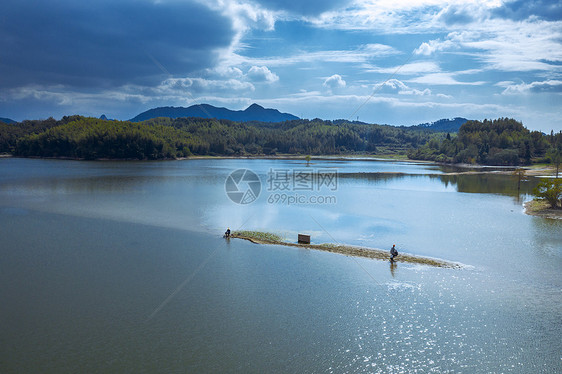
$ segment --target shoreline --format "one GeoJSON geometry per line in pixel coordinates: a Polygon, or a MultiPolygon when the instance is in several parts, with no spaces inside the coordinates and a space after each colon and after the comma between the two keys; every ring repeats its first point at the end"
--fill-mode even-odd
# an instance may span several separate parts
{"type": "MultiPolygon", "coordinates": [[[[454,164],[443,163],[427,160],[416,160],[388,155],[323,155],[321,156],[312,156],[310,162],[317,160],[348,161],[371,161],[394,162],[403,162],[415,164],[437,165],[462,169],[477,169],[473,170],[450,172],[443,172],[442,175],[485,174],[496,174],[511,175],[515,169],[524,169],[527,177],[552,177],[555,173],[555,167],[548,165],[507,166],[493,165],[463,164],[464,163],[454,164]]],[[[87,160],[83,158],[67,157],[47,157],[33,156],[27,157],[15,156],[11,154],[1,154],[0,158],[18,158],[60,160],[87,161],[148,161],[152,162],[161,161],[179,161],[209,159],[241,159],[290,160],[299,160],[306,161],[306,155],[258,155],[236,156],[212,156],[208,155],[158,159],[153,160],[145,159],[100,158],[91,160],[87,160]]]]}
{"type": "MultiPolygon", "coordinates": [[[[306,155],[293,155],[289,154],[275,155],[258,155],[236,156],[230,156],[222,155],[218,156],[210,155],[199,155],[184,157],[153,159],[135,159],[113,158],[102,158],[90,159],[74,157],[59,156],[55,157],[33,156],[18,156],[11,154],[1,154],[0,157],[11,158],[34,159],[64,160],[83,161],[178,161],[208,159],[258,159],[301,160],[306,161],[306,155]]],[[[310,161],[319,160],[352,161],[354,160],[361,161],[384,161],[407,162],[425,164],[435,164],[434,161],[413,160],[405,158],[400,158],[389,155],[355,155],[345,156],[339,155],[335,156],[326,155],[322,156],[313,156],[310,161]]]]}
{"type": "Polygon", "coordinates": [[[549,219],[562,219],[562,209],[556,209],[550,208],[548,203],[546,202],[533,199],[533,200],[528,201],[523,204],[524,208],[524,213],[528,215],[533,216],[549,219]]]}
{"type": "MultiPolygon", "coordinates": [[[[284,246],[317,250],[349,256],[388,261],[390,257],[388,251],[372,248],[348,245],[327,243],[319,244],[308,244],[294,243],[283,241],[281,238],[274,234],[259,232],[241,231],[243,232],[232,232],[231,238],[247,240],[255,244],[283,245],[284,246]]],[[[399,262],[417,264],[443,268],[448,268],[457,269],[462,267],[461,264],[444,260],[432,258],[417,256],[401,252],[394,262],[399,262]]]]}
{"type": "MultiPolygon", "coordinates": [[[[320,155],[318,156],[311,156],[310,162],[317,160],[349,161],[390,161],[420,163],[436,163],[432,161],[413,160],[405,158],[394,157],[391,155],[320,155]]],[[[306,155],[278,154],[280,155],[258,155],[236,156],[211,156],[207,155],[201,156],[193,156],[178,158],[174,160],[205,159],[269,159],[292,160],[301,160],[306,161],[306,155]]]]}

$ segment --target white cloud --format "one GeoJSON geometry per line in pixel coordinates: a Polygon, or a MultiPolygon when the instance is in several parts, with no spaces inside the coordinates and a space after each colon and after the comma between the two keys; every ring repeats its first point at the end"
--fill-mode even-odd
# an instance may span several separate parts
{"type": "Polygon", "coordinates": [[[235,30],[242,33],[251,28],[257,28],[267,30],[273,30],[275,25],[275,21],[279,13],[265,9],[257,3],[255,3],[233,0],[197,0],[201,3],[231,19],[235,30]]]}
{"type": "Polygon", "coordinates": [[[437,15],[437,19],[445,24],[454,25],[463,25],[488,18],[490,15],[490,10],[494,9],[501,5],[501,1],[489,2],[484,2],[480,1],[476,2],[472,1],[458,1],[454,2],[448,2],[449,4],[444,7],[437,15]]]}
{"type": "Polygon", "coordinates": [[[252,91],[256,88],[251,83],[242,81],[237,79],[217,80],[198,78],[171,78],[167,79],[160,84],[156,90],[161,93],[177,93],[181,94],[183,92],[191,94],[205,92],[221,92],[225,94],[242,91],[252,91]]]}
{"type": "Polygon", "coordinates": [[[489,19],[484,21],[463,26],[464,30],[450,32],[444,40],[437,39],[422,43],[413,53],[420,55],[430,55],[440,51],[457,51],[464,54],[469,53],[485,64],[484,68],[503,71],[519,71],[523,72],[539,70],[546,71],[561,71],[560,65],[551,63],[562,62],[562,47],[560,41],[562,37],[562,21],[556,22],[533,20],[518,21],[495,19],[489,19]]]}
{"type": "Polygon", "coordinates": [[[310,22],[321,28],[345,30],[370,30],[378,33],[409,34],[436,32],[442,32],[444,24],[454,23],[462,18],[467,19],[486,16],[489,11],[501,5],[501,0],[482,1],[466,0],[418,0],[414,1],[408,0],[355,0],[346,8],[324,13],[320,16],[309,20],[310,22]]]}
{"type": "Polygon", "coordinates": [[[336,74],[333,75],[325,79],[324,83],[323,81],[323,86],[327,88],[330,92],[346,87],[346,83],[340,75],[336,74]]]}
{"type": "Polygon", "coordinates": [[[241,69],[237,68],[238,67],[224,66],[219,66],[215,68],[207,70],[207,73],[213,75],[213,74],[218,76],[219,77],[230,79],[239,79],[243,77],[244,75],[241,69]]]}
{"type": "Polygon", "coordinates": [[[464,31],[455,31],[448,33],[444,40],[438,39],[431,40],[427,42],[423,42],[418,48],[414,50],[414,54],[419,55],[424,55],[428,56],[441,51],[459,50],[463,44],[469,41],[480,38],[485,38],[479,32],[462,30],[464,31]]]}
{"type": "Polygon", "coordinates": [[[278,56],[262,58],[245,57],[240,55],[233,56],[228,62],[233,65],[239,65],[243,64],[252,65],[283,66],[293,65],[305,63],[320,62],[355,63],[366,63],[370,60],[377,57],[385,57],[401,53],[391,46],[380,44],[367,44],[352,50],[328,50],[312,52],[303,51],[300,53],[287,56],[278,56]]]}
{"type": "Polygon", "coordinates": [[[385,68],[373,66],[365,65],[364,67],[367,72],[371,72],[383,74],[391,74],[398,73],[402,75],[416,75],[422,73],[435,73],[441,71],[440,67],[435,62],[429,61],[421,61],[407,64],[400,66],[385,67],[385,68]]]}
{"type": "Polygon", "coordinates": [[[513,81],[500,81],[495,84],[495,86],[504,87],[504,88],[512,85],[516,83],[513,81]]]}
{"type": "Polygon", "coordinates": [[[408,86],[400,80],[395,79],[391,79],[381,84],[375,86],[375,92],[388,93],[397,93],[401,95],[413,95],[424,96],[431,95],[431,90],[427,88],[423,90],[414,89],[408,86]]]}
{"type": "Polygon", "coordinates": [[[231,20],[233,31],[233,36],[231,44],[226,48],[218,50],[219,62],[215,65],[220,69],[224,69],[238,64],[231,62],[237,58],[236,52],[243,49],[242,39],[247,33],[253,29],[258,29],[270,31],[274,30],[276,19],[280,17],[280,12],[271,11],[261,7],[258,3],[245,2],[241,0],[194,0],[201,3],[231,20]]]}
{"type": "Polygon", "coordinates": [[[423,84],[434,85],[482,85],[486,83],[482,81],[469,82],[465,82],[457,81],[454,77],[455,73],[432,73],[434,74],[429,74],[419,77],[408,80],[408,82],[423,84]]]}
{"type": "Polygon", "coordinates": [[[47,86],[35,85],[30,85],[9,90],[4,95],[0,93],[0,101],[11,101],[11,102],[29,99],[62,107],[69,107],[74,109],[78,108],[86,112],[99,105],[103,101],[120,104],[130,102],[145,103],[150,100],[150,96],[144,94],[153,91],[149,89],[145,92],[137,87],[124,86],[119,89],[96,92],[92,93],[76,91],[70,87],[62,85],[51,85],[47,86]]]}
{"type": "MultiPolygon", "coordinates": [[[[375,108],[380,108],[382,105],[394,108],[402,108],[406,110],[416,110],[421,108],[439,110],[449,113],[453,116],[457,115],[466,116],[473,118],[478,118],[500,116],[504,113],[511,113],[517,108],[513,107],[506,111],[506,106],[496,104],[465,102],[443,102],[427,100],[420,101],[420,98],[412,96],[403,96],[399,95],[390,97],[386,96],[351,95],[324,95],[318,92],[309,92],[289,96],[263,100],[264,105],[275,107],[282,106],[286,107],[299,106],[302,100],[306,100],[310,107],[329,107],[338,112],[331,118],[345,118],[357,108],[366,102],[365,106],[361,112],[363,113],[371,111],[375,108]]],[[[398,124],[400,116],[392,116],[395,118],[393,122],[398,124]]],[[[377,114],[369,120],[376,123],[377,114]]],[[[375,109],[375,113],[384,114],[375,109]]],[[[312,113],[312,119],[316,115],[312,113]]]]}
{"type": "Polygon", "coordinates": [[[561,71],[562,53],[562,20],[549,21],[532,16],[519,20],[500,18],[495,11],[504,5],[501,0],[485,1],[461,0],[454,1],[422,0],[413,2],[406,0],[388,1],[356,0],[347,8],[325,13],[309,21],[315,26],[333,30],[366,30],[380,34],[440,34],[448,31],[447,37],[422,42],[415,50],[414,54],[427,56],[440,52],[471,53],[473,57],[483,63],[485,68],[489,70],[530,72],[535,71],[561,71]]]}
{"type": "Polygon", "coordinates": [[[454,43],[450,40],[443,41],[439,40],[431,40],[428,42],[423,42],[415,51],[414,49],[414,54],[419,55],[424,55],[428,56],[438,51],[442,51],[446,49],[450,49],[454,47],[454,43]]]}
{"type": "Polygon", "coordinates": [[[248,78],[254,82],[262,82],[273,83],[279,80],[278,76],[270,71],[266,66],[252,66],[249,70],[247,74],[248,78]]]}
{"type": "Polygon", "coordinates": [[[362,46],[359,50],[364,52],[365,54],[377,57],[381,57],[393,55],[399,53],[396,49],[388,45],[380,44],[376,43],[367,44],[362,46]]]}
{"type": "Polygon", "coordinates": [[[404,95],[409,95],[428,96],[432,94],[430,93],[432,93],[430,89],[427,88],[423,90],[412,89],[408,89],[399,91],[399,94],[404,95]]]}
{"type": "Polygon", "coordinates": [[[506,87],[502,94],[507,95],[512,95],[542,92],[547,92],[562,93],[562,81],[558,80],[548,80],[546,81],[542,81],[540,82],[536,81],[529,84],[524,83],[518,84],[513,84],[513,82],[500,82],[496,85],[506,87]]]}
{"type": "Polygon", "coordinates": [[[560,65],[551,63],[562,62],[562,48],[560,40],[562,39],[562,22],[530,21],[517,22],[505,20],[496,20],[489,22],[487,33],[483,35],[479,33],[466,34],[466,38],[462,43],[462,47],[483,51],[479,57],[489,68],[504,71],[531,71],[535,70],[552,71],[560,71],[560,65]]]}

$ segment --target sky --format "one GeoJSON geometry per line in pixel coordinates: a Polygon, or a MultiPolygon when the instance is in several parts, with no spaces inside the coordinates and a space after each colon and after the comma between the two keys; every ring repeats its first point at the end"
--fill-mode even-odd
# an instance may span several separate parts
{"type": "Polygon", "coordinates": [[[160,106],[187,106],[204,103],[240,110],[253,103],[291,113],[302,118],[343,119],[382,124],[411,125],[456,117],[480,120],[508,117],[517,119],[530,129],[546,132],[562,130],[562,2],[541,0],[391,0],[89,0],[3,0],[0,4],[0,116],[20,121],[76,114],[127,120],[148,109],[160,106]]]}

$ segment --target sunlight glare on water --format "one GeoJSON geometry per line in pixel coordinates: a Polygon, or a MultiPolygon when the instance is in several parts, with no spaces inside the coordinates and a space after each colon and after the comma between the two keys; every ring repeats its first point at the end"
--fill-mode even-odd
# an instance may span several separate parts
{"type": "Polygon", "coordinates": [[[336,196],[335,204],[271,204],[266,180],[271,169],[307,168],[301,160],[192,160],[168,162],[85,162],[50,160],[0,159],[0,234],[2,238],[0,272],[0,310],[1,372],[199,372],[530,373],[561,372],[560,322],[562,318],[562,222],[524,215],[521,205],[535,182],[528,181],[519,197],[508,175],[449,175],[437,166],[395,162],[314,160],[311,169],[338,169],[338,189],[312,192],[336,196]],[[313,242],[335,242],[386,249],[395,243],[400,251],[462,263],[462,269],[447,269],[363,259],[290,247],[257,245],[235,239],[226,242],[221,236],[226,228],[271,231],[295,242],[297,233],[311,233],[313,242]],[[226,196],[224,183],[230,172],[242,168],[253,170],[263,183],[260,197],[250,205],[235,204],[226,196]]]}

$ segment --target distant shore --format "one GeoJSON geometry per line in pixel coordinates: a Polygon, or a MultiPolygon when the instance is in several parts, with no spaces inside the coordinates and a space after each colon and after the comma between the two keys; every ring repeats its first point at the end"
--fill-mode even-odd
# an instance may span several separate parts
{"type": "MultiPolygon", "coordinates": [[[[322,244],[306,244],[286,242],[276,235],[270,233],[251,231],[232,232],[231,237],[247,240],[257,244],[262,244],[279,245],[325,251],[350,256],[359,257],[382,260],[389,260],[389,252],[383,250],[356,246],[337,244],[326,243],[322,244]]],[[[460,264],[443,260],[412,255],[401,252],[394,262],[401,262],[425,265],[444,268],[461,268],[460,264]]]]}
{"type": "Polygon", "coordinates": [[[550,208],[547,202],[536,200],[532,200],[525,203],[524,204],[525,213],[529,215],[545,218],[552,219],[562,219],[562,209],[558,209],[550,208]]]}
{"type": "MultiPolygon", "coordinates": [[[[467,171],[446,172],[442,175],[484,174],[492,173],[508,175],[512,174],[514,169],[525,169],[525,176],[553,176],[555,172],[555,167],[550,165],[541,164],[537,165],[517,166],[503,166],[489,165],[467,164],[454,164],[442,163],[426,160],[417,160],[409,159],[403,155],[323,155],[319,156],[312,156],[309,162],[326,160],[343,161],[384,161],[405,162],[415,164],[430,164],[453,167],[461,169],[467,169],[467,171]]],[[[221,155],[213,156],[209,155],[151,160],[126,159],[118,158],[100,158],[87,161],[177,161],[207,159],[261,159],[284,160],[300,160],[307,162],[305,155],[277,154],[279,155],[259,155],[231,156],[221,155]]],[[[52,159],[86,161],[82,158],[64,157],[22,157],[20,158],[41,159],[52,159]]],[[[10,154],[0,154],[0,158],[21,157],[10,154]]]]}
{"type": "MultiPolygon", "coordinates": [[[[431,164],[454,167],[462,169],[476,169],[478,170],[442,173],[446,175],[469,174],[485,174],[489,173],[500,174],[511,174],[514,169],[524,169],[527,176],[555,175],[555,167],[543,164],[537,165],[515,166],[485,165],[460,163],[456,164],[441,163],[428,160],[419,160],[409,159],[405,156],[393,155],[321,155],[319,156],[312,156],[310,163],[322,160],[351,161],[390,161],[405,162],[417,164],[431,164]]],[[[296,155],[285,154],[281,155],[258,155],[236,156],[192,156],[175,159],[178,160],[201,159],[274,159],[301,160],[306,161],[305,155],[296,155]]]]}
{"type": "MultiPolygon", "coordinates": [[[[466,169],[468,171],[446,172],[442,174],[445,175],[491,174],[490,173],[496,174],[511,175],[515,169],[524,169],[526,176],[553,176],[555,172],[555,167],[550,165],[540,164],[536,165],[516,166],[483,165],[475,164],[466,164],[462,163],[454,164],[442,163],[426,160],[414,160],[395,155],[324,155],[320,156],[314,156],[310,159],[310,163],[314,163],[314,161],[328,160],[345,161],[387,161],[406,162],[416,164],[432,164],[453,167],[461,169],[466,169]],[[469,169],[477,169],[475,170],[468,170],[469,169]]],[[[203,159],[260,159],[299,160],[306,161],[306,156],[302,155],[259,155],[237,156],[192,156],[184,158],[179,158],[176,160],[203,159]]]]}
{"type": "MultiPolygon", "coordinates": [[[[370,155],[366,154],[364,155],[327,155],[311,156],[310,162],[317,160],[331,160],[346,161],[350,160],[367,161],[403,161],[417,163],[436,163],[432,161],[413,160],[409,159],[404,155],[370,155]]],[[[178,158],[175,160],[205,159],[278,159],[301,160],[306,161],[306,155],[294,154],[278,154],[274,155],[244,155],[228,156],[224,155],[212,156],[208,155],[198,156],[193,156],[178,158]]]]}

